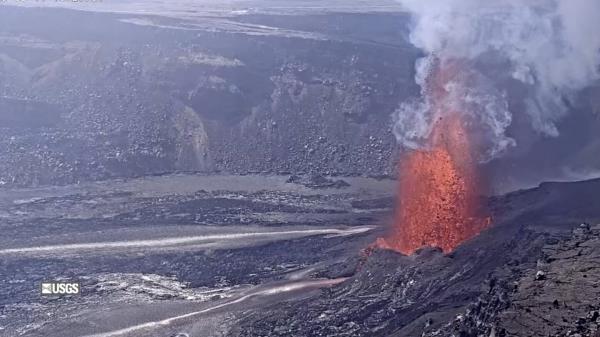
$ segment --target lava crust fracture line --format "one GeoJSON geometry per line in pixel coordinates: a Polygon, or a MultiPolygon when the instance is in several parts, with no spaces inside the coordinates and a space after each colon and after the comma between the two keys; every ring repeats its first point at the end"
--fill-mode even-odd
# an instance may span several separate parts
{"type": "Polygon", "coordinates": [[[41,246],[33,247],[12,248],[0,250],[0,255],[18,254],[37,253],[41,252],[48,253],[68,251],[93,250],[111,248],[122,248],[165,247],[214,241],[229,241],[241,239],[264,238],[290,235],[305,236],[328,235],[342,236],[365,233],[373,229],[372,227],[359,227],[346,229],[332,228],[322,229],[300,230],[265,232],[227,234],[221,234],[174,238],[153,239],[130,241],[102,242],[41,246]]]}
{"type": "Polygon", "coordinates": [[[157,321],[148,322],[109,332],[102,333],[83,336],[84,337],[109,337],[120,336],[142,330],[165,327],[183,319],[189,318],[213,311],[225,307],[243,302],[253,297],[274,295],[308,288],[316,288],[333,286],[346,280],[346,278],[340,278],[338,279],[331,279],[308,281],[295,282],[262,290],[258,290],[247,294],[231,301],[201,310],[177,316],[172,317],[157,321]]]}

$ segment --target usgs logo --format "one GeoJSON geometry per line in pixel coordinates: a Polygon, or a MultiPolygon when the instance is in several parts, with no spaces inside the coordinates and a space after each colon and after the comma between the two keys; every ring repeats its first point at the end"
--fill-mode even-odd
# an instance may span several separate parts
{"type": "Polygon", "coordinates": [[[81,288],[79,283],[73,282],[43,282],[41,285],[41,295],[73,295],[80,294],[80,290],[81,288]]]}

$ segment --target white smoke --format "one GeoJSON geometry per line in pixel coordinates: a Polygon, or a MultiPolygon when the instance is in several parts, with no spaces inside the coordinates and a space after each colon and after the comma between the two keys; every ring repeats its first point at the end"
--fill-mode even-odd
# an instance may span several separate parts
{"type": "Polygon", "coordinates": [[[600,0],[398,0],[413,16],[410,38],[411,43],[428,55],[416,63],[416,81],[422,88],[422,99],[403,103],[395,114],[394,133],[401,144],[409,148],[421,148],[431,131],[433,122],[444,112],[431,108],[425,80],[431,70],[433,60],[442,66],[447,62],[458,60],[466,65],[457,77],[448,82],[446,88],[450,94],[470,116],[487,142],[481,154],[481,161],[491,160],[516,143],[505,134],[512,121],[513,113],[527,113],[532,126],[537,131],[550,136],[559,135],[556,122],[567,113],[566,103],[573,94],[600,78],[600,0]],[[518,99],[525,111],[510,111],[511,103],[518,99]]]}

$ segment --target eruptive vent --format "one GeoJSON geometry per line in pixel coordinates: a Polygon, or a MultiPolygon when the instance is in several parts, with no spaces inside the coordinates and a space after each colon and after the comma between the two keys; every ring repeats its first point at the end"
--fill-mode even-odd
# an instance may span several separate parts
{"type": "Polygon", "coordinates": [[[379,247],[395,250],[409,255],[419,248],[426,246],[434,246],[442,248],[444,252],[450,252],[463,242],[475,236],[490,223],[490,219],[481,216],[478,202],[480,184],[477,172],[477,163],[474,157],[474,146],[466,115],[458,111],[447,111],[451,106],[456,107],[455,102],[448,104],[448,100],[456,100],[448,97],[448,87],[454,80],[452,67],[440,72],[432,72],[428,81],[428,94],[432,103],[430,108],[436,110],[437,119],[428,140],[428,148],[421,150],[414,150],[403,155],[400,160],[399,179],[399,201],[395,226],[388,237],[378,239],[377,243],[379,247]]]}

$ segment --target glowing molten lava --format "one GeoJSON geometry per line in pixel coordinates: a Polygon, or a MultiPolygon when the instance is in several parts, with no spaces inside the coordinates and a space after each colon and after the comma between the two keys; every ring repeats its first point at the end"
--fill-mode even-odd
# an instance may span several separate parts
{"type": "MultiPolygon", "coordinates": [[[[455,112],[449,112],[436,121],[431,135],[428,140],[429,146],[427,150],[414,151],[402,156],[399,173],[399,202],[394,230],[387,238],[378,240],[378,246],[409,254],[424,246],[434,246],[442,248],[444,252],[450,252],[463,242],[475,236],[490,223],[489,218],[482,217],[479,213],[479,181],[476,163],[473,157],[473,150],[462,114],[455,112]]],[[[444,86],[435,86],[435,98],[443,100],[445,93],[444,86]]]]}

